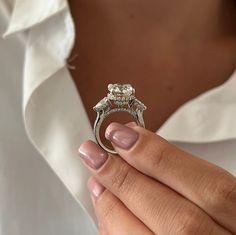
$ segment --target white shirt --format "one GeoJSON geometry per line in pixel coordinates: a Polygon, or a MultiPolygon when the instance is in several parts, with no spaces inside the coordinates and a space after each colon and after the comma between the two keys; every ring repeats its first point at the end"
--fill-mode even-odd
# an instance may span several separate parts
{"type": "MultiPolygon", "coordinates": [[[[67,68],[66,61],[73,47],[75,35],[74,25],[66,0],[41,1],[23,0],[0,0],[0,35],[5,35],[0,40],[0,203],[0,235],[62,235],[66,234],[75,235],[93,235],[97,234],[94,218],[95,218],[86,184],[88,178],[90,174],[81,163],[77,153],[78,146],[86,139],[94,139],[91,126],[80,97],[67,68]]],[[[236,72],[221,86],[211,90],[188,102],[173,114],[157,133],[190,152],[216,164],[236,175],[236,72]]]]}

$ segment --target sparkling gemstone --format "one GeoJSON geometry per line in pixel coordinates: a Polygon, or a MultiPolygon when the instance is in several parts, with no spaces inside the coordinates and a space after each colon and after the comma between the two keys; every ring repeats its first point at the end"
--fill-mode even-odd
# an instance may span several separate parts
{"type": "Polygon", "coordinates": [[[109,92],[115,96],[127,97],[133,95],[134,95],[135,91],[133,87],[129,84],[109,84],[108,87],[109,92]]]}
{"type": "Polygon", "coordinates": [[[108,106],[107,100],[108,101],[107,97],[104,98],[94,107],[95,112],[96,111],[98,111],[103,109],[108,106]]]}

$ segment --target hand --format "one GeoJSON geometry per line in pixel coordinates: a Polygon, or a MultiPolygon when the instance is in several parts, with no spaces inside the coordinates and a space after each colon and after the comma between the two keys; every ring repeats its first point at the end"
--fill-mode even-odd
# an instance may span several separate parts
{"type": "Polygon", "coordinates": [[[97,145],[91,141],[84,142],[79,149],[80,155],[87,166],[94,174],[88,181],[88,187],[91,192],[93,202],[98,220],[99,228],[101,235],[123,235],[180,234],[203,235],[207,234],[218,235],[232,234],[236,233],[236,178],[225,170],[219,167],[185,152],[172,145],[157,135],[132,123],[125,126],[117,123],[111,123],[106,130],[106,138],[111,141],[119,155],[113,156],[106,153],[97,145]]]}

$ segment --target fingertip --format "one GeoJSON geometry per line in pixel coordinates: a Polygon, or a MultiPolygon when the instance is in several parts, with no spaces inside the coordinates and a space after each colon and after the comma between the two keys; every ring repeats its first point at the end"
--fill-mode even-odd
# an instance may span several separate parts
{"type": "Polygon", "coordinates": [[[111,135],[113,131],[116,127],[118,125],[122,125],[120,124],[115,122],[111,122],[113,123],[110,123],[107,127],[105,131],[105,137],[108,141],[109,140],[111,139],[111,135]]]}
{"type": "Polygon", "coordinates": [[[130,123],[126,123],[125,126],[132,128],[133,127],[137,127],[139,125],[135,122],[128,122],[130,123]]]}
{"type": "Polygon", "coordinates": [[[107,127],[106,132],[106,138],[118,147],[122,149],[129,150],[136,142],[138,140],[139,134],[131,128],[125,125],[124,125],[117,123],[112,123],[107,127]]]}
{"type": "Polygon", "coordinates": [[[87,140],[85,141],[79,146],[78,150],[77,150],[80,155],[80,153],[81,151],[91,145],[97,144],[93,142],[95,141],[89,140],[87,140]]]}
{"type": "Polygon", "coordinates": [[[105,191],[105,187],[93,176],[91,177],[90,177],[87,183],[87,185],[88,189],[92,196],[93,198],[94,196],[94,200],[98,200],[96,199],[105,191]]]}

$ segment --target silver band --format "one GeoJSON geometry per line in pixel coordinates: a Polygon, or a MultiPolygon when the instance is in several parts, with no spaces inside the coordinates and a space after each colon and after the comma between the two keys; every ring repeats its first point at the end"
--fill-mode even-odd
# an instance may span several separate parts
{"type": "Polygon", "coordinates": [[[132,115],[136,122],[140,126],[145,127],[143,116],[143,111],[146,110],[146,106],[141,102],[134,96],[135,90],[131,85],[127,84],[123,85],[117,84],[111,84],[107,86],[109,92],[107,96],[102,99],[93,109],[97,112],[97,117],[94,124],[94,132],[95,138],[98,144],[106,151],[112,154],[117,154],[117,152],[105,146],[102,142],[100,136],[100,128],[105,118],[111,114],[117,112],[127,112],[132,115]]]}

